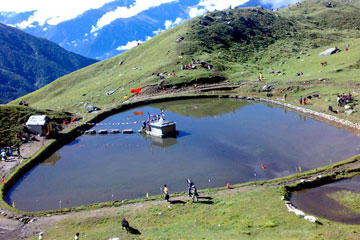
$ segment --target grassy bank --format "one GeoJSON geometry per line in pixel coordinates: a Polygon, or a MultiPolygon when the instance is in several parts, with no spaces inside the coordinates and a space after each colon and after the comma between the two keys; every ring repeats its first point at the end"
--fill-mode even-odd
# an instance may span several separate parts
{"type": "Polygon", "coordinates": [[[43,226],[42,230],[46,230],[46,239],[71,239],[76,232],[80,233],[83,239],[108,239],[112,237],[118,237],[122,239],[131,239],[135,238],[142,239],[355,239],[358,234],[358,226],[338,224],[334,228],[333,223],[321,218],[322,225],[314,224],[297,217],[293,213],[289,213],[284,204],[280,199],[281,195],[276,187],[262,187],[256,189],[246,188],[230,192],[219,192],[215,194],[203,194],[208,199],[201,199],[202,202],[191,204],[188,199],[183,199],[184,203],[174,204],[168,204],[163,201],[157,201],[150,204],[136,204],[119,208],[102,209],[101,211],[93,211],[67,218],[54,225],[43,226]],[[126,234],[121,228],[121,221],[124,216],[129,221],[131,226],[139,231],[141,235],[126,234]]]}

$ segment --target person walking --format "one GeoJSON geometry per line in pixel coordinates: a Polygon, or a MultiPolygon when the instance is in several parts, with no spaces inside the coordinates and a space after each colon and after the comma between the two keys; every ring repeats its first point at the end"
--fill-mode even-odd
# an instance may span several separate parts
{"type": "Polygon", "coordinates": [[[300,95],[299,100],[300,105],[302,105],[302,95],[301,97],[300,95]]]}
{"type": "Polygon", "coordinates": [[[167,185],[165,184],[163,189],[164,197],[165,201],[168,202],[169,202],[169,191],[167,185]]]}
{"type": "Polygon", "coordinates": [[[191,197],[191,189],[194,184],[190,179],[187,179],[188,191],[188,196],[191,197]]]}
{"type": "Polygon", "coordinates": [[[18,159],[22,158],[20,151],[20,147],[18,147],[16,148],[17,154],[18,159]]]}
{"type": "Polygon", "coordinates": [[[306,105],[306,97],[304,97],[303,101],[303,105],[306,105]]]}
{"type": "Polygon", "coordinates": [[[262,81],[263,79],[263,75],[261,71],[258,76],[258,81],[262,81]]]}

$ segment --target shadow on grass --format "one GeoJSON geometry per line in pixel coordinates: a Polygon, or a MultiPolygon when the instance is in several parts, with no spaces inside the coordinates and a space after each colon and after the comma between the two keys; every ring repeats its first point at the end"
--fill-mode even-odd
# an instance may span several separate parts
{"type": "Polygon", "coordinates": [[[136,235],[140,235],[141,233],[139,230],[134,228],[130,226],[129,228],[129,232],[132,234],[136,235]]]}
{"type": "Polygon", "coordinates": [[[210,200],[206,200],[208,201],[198,201],[195,203],[200,204],[207,204],[211,205],[215,203],[214,202],[210,200]]]}
{"type": "Polygon", "coordinates": [[[198,197],[198,199],[202,199],[211,200],[214,198],[210,197],[198,197]]]}
{"type": "Polygon", "coordinates": [[[169,202],[171,203],[169,204],[184,204],[187,203],[181,200],[173,200],[169,202]]]}

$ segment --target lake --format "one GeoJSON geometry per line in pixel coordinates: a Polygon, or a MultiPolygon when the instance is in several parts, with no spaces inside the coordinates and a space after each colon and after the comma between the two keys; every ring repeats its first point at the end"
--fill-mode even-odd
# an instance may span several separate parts
{"type": "Polygon", "coordinates": [[[135,134],[83,135],[54,153],[51,157],[28,172],[8,193],[5,200],[9,203],[15,202],[18,209],[26,211],[38,211],[62,208],[107,201],[141,198],[148,192],[150,196],[161,194],[160,187],[167,184],[171,192],[187,191],[186,179],[189,178],[194,181],[198,189],[223,186],[251,181],[266,180],[295,174],[300,168],[305,171],[346,159],[359,153],[359,139],[357,135],[273,105],[245,101],[234,99],[194,99],[151,104],[111,116],[92,129],[117,129],[134,128],[135,134]],[[165,119],[175,121],[179,135],[175,138],[159,138],[147,136],[136,132],[142,126],[139,121],[147,119],[148,113],[152,115],[160,113],[161,109],[165,110],[165,119]]]}

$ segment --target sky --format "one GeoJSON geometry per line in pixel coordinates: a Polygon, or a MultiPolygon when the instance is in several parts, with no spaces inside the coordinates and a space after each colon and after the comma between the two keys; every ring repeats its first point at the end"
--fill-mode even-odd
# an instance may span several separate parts
{"type": "MultiPolygon", "coordinates": [[[[44,0],[43,0],[0,0],[0,12],[16,12],[37,11],[27,20],[18,25],[18,27],[23,28],[31,27],[32,24],[36,23],[42,26],[46,23],[51,25],[55,25],[66,20],[72,19],[86,11],[92,9],[96,9],[101,7],[105,4],[116,0],[44,0]]],[[[179,0],[133,0],[131,7],[119,7],[113,11],[108,12],[98,19],[97,24],[92,28],[92,32],[96,32],[113,21],[120,18],[127,18],[132,17],[148,9],[159,6],[167,3],[176,2],[179,0]]],[[[188,8],[189,17],[194,17],[203,14],[207,11],[222,10],[231,6],[237,6],[245,3],[249,0],[194,0],[194,5],[188,8]]],[[[288,3],[294,3],[297,1],[291,0],[261,0],[265,3],[272,3],[275,8],[288,3]]]]}

